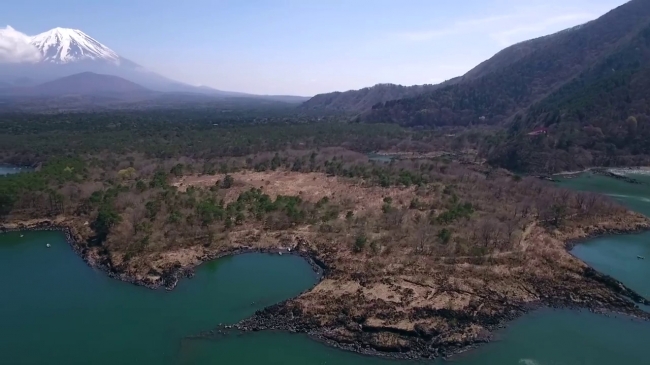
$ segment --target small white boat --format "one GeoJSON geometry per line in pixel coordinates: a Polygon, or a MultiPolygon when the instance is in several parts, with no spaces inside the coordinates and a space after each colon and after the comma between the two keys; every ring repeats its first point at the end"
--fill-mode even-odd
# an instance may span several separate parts
{"type": "Polygon", "coordinates": [[[49,248],[52,246],[48,243],[47,245],[46,243],[46,247],[49,248]]]}
{"type": "Polygon", "coordinates": [[[20,237],[23,238],[25,236],[21,234],[20,237]]]}
{"type": "Polygon", "coordinates": [[[282,252],[279,252],[279,255],[282,255],[282,252]]]}
{"type": "Polygon", "coordinates": [[[646,258],[643,256],[637,256],[637,259],[643,260],[646,258]]]}

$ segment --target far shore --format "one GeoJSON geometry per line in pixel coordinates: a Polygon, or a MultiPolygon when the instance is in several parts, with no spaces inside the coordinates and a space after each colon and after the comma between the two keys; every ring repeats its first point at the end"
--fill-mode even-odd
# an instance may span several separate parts
{"type": "Polygon", "coordinates": [[[650,166],[623,167],[606,167],[592,167],[581,170],[565,171],[560,172],[552,174],[551,176],[564,176],[577,175],[597,170],[605,170],[615,174],[623,172],[632,173],[636,172],[640,174],[650,174],[650,166]]]}

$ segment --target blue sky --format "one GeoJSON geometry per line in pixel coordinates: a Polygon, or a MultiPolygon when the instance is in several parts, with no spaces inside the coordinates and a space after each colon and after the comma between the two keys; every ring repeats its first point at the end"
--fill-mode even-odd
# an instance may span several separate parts
{"type": "Polygon", "coordinates": [[[385,82],[408,85],[440,82],[462,74],[508,45],[561,30],[593,19],[622,4],[624,0],[304,0],[183,0],[105,0],[16,0],[1,5],[0,26],[8,25],[26,34],[33,35],[58,26],[79,29],[111,48],[122,56],[171,78],[194,84],[202,84],[221,89],[266,94],[312,95],[316,93],[359,88],[385,82]]]}

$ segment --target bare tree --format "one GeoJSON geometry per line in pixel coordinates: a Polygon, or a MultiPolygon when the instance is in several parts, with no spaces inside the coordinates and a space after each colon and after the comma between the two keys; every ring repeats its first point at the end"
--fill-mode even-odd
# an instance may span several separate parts
{"type": "Polygon", "coordinates": [[[586,211],[587,194],[580,192],[575,195],[575,197],[576,207],[580,214],[581,213],[585,213],[586,211]]]}
{"type": "Polygon", "coordinates": [[[140,224],[145,218],[145,209],[143,204],[134,204],[130,209],[127,214],[128,219],[131,224],[132,234],[135,236],[138,232],[138,228],[140,224]]]}
{"type": "Polygon", "coordinates": [[[433,242],[434,236],[433,227],[429,224],[425,222],[425,223],[417,225],[414,235],[417,243],[417,250],[424,253],[425,248],[429,246],[433,242]]]}
{"type": "Polygon", "coordinates": [[[478,237],[482,240],[483,246],[487,248],[495,237],[497,233],[498,229],[497,225],[495,223],[492,219],[485,219],[479,223],[478,237]]]}

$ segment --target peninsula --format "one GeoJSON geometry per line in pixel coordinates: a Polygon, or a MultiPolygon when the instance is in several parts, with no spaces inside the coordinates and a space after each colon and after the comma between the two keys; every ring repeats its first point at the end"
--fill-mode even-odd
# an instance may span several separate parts
{"type": "Polygon", "coordinates": [[[264,309],[234,327],[243,331],[282,330],[305,333],[336,346],[359,352],[414,358],[447,356],[490,339],[492,332],[510,320],[538,306],[557,306],[619,312],[646,318],[633,302],[649,304],[644,298],[613,279],[597,272],[567,252],[571,244],[587,237],[648,229],[648,218],[629,211],[605,197],[562,189],[538,178],[518,176],[480,163],[470,164],[440,159],[417,159],[378,163],[370,162],[366,156],[337,146],[308,151],[291,151],[226,158],[214,165],[228,172],[202,171],[212,165],[204,160],[151,159],[137,155],[65,158],[45,163],[34,172],[15,175],[0,180],[9,191],[13,182],[16,194],[1,224],[4,230],[37,229],[64,229],[74,250],[92,266],[100,268],[113,277],[148,287],[173,289],[180,278],[192,276],[193,268],[210,259],[245,252],[303,255],[323,274],[320,283],[300,296],[264,309]]]}

